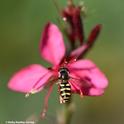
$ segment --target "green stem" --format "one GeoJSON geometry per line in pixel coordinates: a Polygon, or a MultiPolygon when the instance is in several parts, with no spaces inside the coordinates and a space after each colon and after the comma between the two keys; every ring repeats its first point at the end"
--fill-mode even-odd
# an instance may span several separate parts
{"type": "Polygon", "coordinates": [[[69,103],[64,105],[62,110],[58,112],[57,117],[58,124],[71,124],[71,122],[72,116],[74,112],[74,108],[75,108],[73,103],[69,103]]]}
{"type": "Polygon", "coordinates": [[[65,114],[65,124],[70,124],[71,123],[71,119],[72,117],[73,111],[71,107],[73,107],[69,104],[66,104],[64,109],[66,110],[64,110],[65,114]]]}

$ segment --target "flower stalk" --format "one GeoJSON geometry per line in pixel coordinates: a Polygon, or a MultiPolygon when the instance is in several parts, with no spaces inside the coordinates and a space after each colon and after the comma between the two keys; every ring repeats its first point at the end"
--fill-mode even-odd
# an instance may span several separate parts
{"type": "Polygon", "coordinates": [[[72,102],[69,103],[64,105],[62,110],[58,111],[57,116],[57,120],[58,124],[71,124],[72,117],[75,110],[75,106],[74,103],[70,103],[72,102]]]}

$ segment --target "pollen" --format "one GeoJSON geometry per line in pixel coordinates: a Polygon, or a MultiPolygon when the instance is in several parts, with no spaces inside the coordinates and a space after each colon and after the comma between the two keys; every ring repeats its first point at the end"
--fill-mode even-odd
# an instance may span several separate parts
{"type": "Polygon", "coordinates": [[[31,91],[25,94],[25,96],[26,98],[30,96],[30,94],[34,94],[38,92],[37,90],[32,89],[31,91]]]}

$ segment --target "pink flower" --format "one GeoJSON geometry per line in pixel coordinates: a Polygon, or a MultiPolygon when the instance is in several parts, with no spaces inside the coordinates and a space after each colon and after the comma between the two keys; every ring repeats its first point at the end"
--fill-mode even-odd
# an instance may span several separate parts
{"type": "Polygon", "coordinates": [[[98,96],[103,94],[104,93],[104,89],[108,86],[108,82],[105,76],[99,69],[92,61],[86,59],[82,60],[75,60],[76,56],[73,56],[73,58],[67,60],[66,57],[66,52],[64,43],[62,35],[57,26],[53,24],[49,23],[48,23],[45,28],[43,32],[40,44],[40,53],[43,58],[54,66],[50,67],[52,68],[46,68],[41,65],[37,64],[29,65],[29,66],[22,69],[13,75],[8,84],[8,87],[12,90],[29,94],[30,93],[32,94],[40,91],[44,89],[46,87],[44,86],[49,86],[48,94],[45,98],[45,107],[43,111],[42,116],[45,114],[47,107],[48,98],[52,90],[53,85],[55,84],[58,79],[60,74],[59,70],[63,67],[67,69],[69,73],[69,77],[68,81],[71,87],[71,89],[72,93],[76,93],[81,95],[82,97],[83,95],[90,96],[98,96]]]}

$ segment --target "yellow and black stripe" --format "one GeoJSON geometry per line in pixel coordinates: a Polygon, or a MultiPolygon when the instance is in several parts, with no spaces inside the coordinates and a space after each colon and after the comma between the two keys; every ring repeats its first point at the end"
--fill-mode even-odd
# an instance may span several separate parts
{"type": "Polygon", "coordinates": [[[71,97],[71,87],[68,81],[66,80],[62,80],[62,82],[60,84],[60,96],[62,97],[63,103],[69,102],[71,97]]]}

